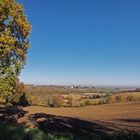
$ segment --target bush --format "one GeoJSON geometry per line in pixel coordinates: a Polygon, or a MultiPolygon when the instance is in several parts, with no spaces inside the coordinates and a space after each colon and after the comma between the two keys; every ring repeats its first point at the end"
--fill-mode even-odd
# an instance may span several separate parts
{"type": "Polygon", "coordinates": [[[26,106],[30,105],[29,104],[29,103],[25,94],[24,92],[20,97],[18,102],[17,105],[26,106]]]}
{"type": "Polygon", "coordinates": [[[105,99],[100,99],[98,103],[99,105],[102,104],[106,104],[107,103],[105,99]]]}
{"type": "Polygon", "coordinates": [[[92,104],[89,100],[85,100],[84,105],[87,106],[91,105],[92,104]]]}
{"type": "Polygon", "coordinates": [[[128,95],[126,99],[128,101],[134,101],[134,97],[132,95],[128,95]]]}
{"type": "Polygon", "coordinates": [[[83,107],[85,105],[82,103],[80,103],[80,107],[83,107]]]}
{"type": "Polygon", "coordinates": [[[122,102],[122,96],[118,95],[120,96],[116,96],[115,98],[115,102],[122,102]]]}
{"type": "Polygon", "coordinates": [[[115,102],[113,97],[110,95],[106,98],[106,102],[107,104],[114,103],[115,102]]]}
{"type": "Polygon", "coordinates": [[[49,106],[52,107],[58,107],[63,106],[63,101],[61,97],[62,96],[56,95],[52,96],[52,99],[49,100],[49,106]]]}

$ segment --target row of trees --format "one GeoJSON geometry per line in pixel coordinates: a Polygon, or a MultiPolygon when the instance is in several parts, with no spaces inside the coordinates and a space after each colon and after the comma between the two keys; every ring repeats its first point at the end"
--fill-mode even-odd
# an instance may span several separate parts
{"type": "Polygon", "coordinates": [[[0,3],[0,97],[3,98],[4,102],[6,103],[10,102],[12,103],[17,102],[17,101],[21,95],[23,87],[23,84],[19,81],[18,77],[24,65],[26,60],[26,56],[29,46],[29,37],[31,29],[30,23],[29,22],[24,12],[24,9],[22,5],[18,3],[14,0],[1,0],[0,3]]]}

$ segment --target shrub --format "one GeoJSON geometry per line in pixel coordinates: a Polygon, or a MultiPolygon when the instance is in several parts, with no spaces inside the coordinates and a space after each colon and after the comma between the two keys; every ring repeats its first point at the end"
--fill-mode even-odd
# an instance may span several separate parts
{"type": "Polygon", "coordinates": [[[106,104],[106,100],[104,99],[100,99],[98,103],[99,104],[106,104]]]}
{"type": "Polygon", "coordinates": [[[122,96],[119,95],[115,97],[115,102],[122,102],[122,96]]]}
{"type": "Polygon", "coordinates": [[[113,97],[110,95],[108,97],[107,95],[106,102],[106,103],[111,104],[109,103],[114,103],[115,102],[113,97]]]}
{"type": "Polygon", "coordinates": [[[40,97],[36,96],[30,96],[29,98],[31,99],[28,99],[31,105],[42,105],[41,102],[41,101],[40,97]]]}
{"type": "Polygon", "coordinates": [[[58,107],[63,106],[63,101],[61,97],[62,96],[55,95],[54,96],[53,95],[51,99],[49,99],[49,106],[52,107],[58,107]]]}
{"type": "Polygon", "coordinates": [[[22,97],[21,95],[17,104],[18,105],[24,106],[28,106],[29,104],[29,103],[25,94],[24,92],[22,95],[22,97]]]}
{"type": "Polygon", "coordinates": [[[91,105],[91,102],[89,100],[85,100],[84,105],[87,106],[91,105]]]}
{"type": "Polygon", "coordinates": [[[132,95],[128,95],[126,99],[128,101],[134,101],[134,97],[132,95]]]}
{"type": "Polygon", "coordinates": [[[66,99],[70,100],[69,101],[69,106],[72,107],[73,105],[73,99],[72,95],[69,95],[69,97],[68,95],[66,99]]]}
{"type": "Polygon", "coordinates": [[[83,107],[85,105],[82,103],[80,103],[80,107],[83,107]]]}

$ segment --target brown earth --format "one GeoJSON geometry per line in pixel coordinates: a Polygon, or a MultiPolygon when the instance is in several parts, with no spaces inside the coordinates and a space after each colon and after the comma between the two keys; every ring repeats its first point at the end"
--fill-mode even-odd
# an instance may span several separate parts
{"type": "Polygon", "coordinates": [[[119,119],[135,119],[140,118],[140,102],[126,102],[124,103],[119,103],[109,104],[99,105],[83,107],[68,107],[54,108],[42,107],[38,106],[34,106],[24,107],[23,109],[26,111],[28,111],[28,115],[31,114],[39,113],[43,113],[55,115],[64,116],[73,117],[77,118],[94,120],[96,119],[110,121],[111,119],[111,121],[119,119]]]}
{"type": "Polygon", "coordinates": [[[87,130],[88,132],[92,132],[107,133],[111,133],[115,131],[134,130],[140,132],[140,102],[131,102],[127,103],[118,103],[102,105],[90,106],[86,107],[72,108],[49,108],[45,107],[31,106],[23,108],[23,110],[28,112],[25,116],[19,119],[18,122],[27,126],[33,127],[38,126],[39,128],[46,129],[52,131],[62,131],[67,130],[71,132],[72,131],[76,129],[85,128],[81,130],[83,132],[87,130]]]}
{"type": "Polygon", "coordinates": [[[119,103],[100,105],[90,106],[86,107],[68,108],[51,108],[35,106],[23,107],[25,108],[9,107],[1,106],[0,109],[0,122],[7,122],[7,121],[16,125],[23,125],[27,127],[37,127],[46,133],[56,134],[57,133],[61,134],[62,133],[66,134],[71,133],[74,135],[77,135],[81,137],[85,137],[89,136],[94,138],[94,137],[98,136],[107,137],[114,133],[126,131],[135,131],[139,133],[140,133],[140,101],[135,102],[123,103],[119,103]]]}

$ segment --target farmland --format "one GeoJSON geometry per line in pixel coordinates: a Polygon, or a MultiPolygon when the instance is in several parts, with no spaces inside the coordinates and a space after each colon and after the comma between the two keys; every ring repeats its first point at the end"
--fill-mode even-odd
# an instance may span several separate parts
{"type": "Polygon", "coordinates": [[[50,108],[34,106],[24,107],[24,111],[28,112],[24,117],[19,119],[17,123],[33,128],[39,127],[42,131],[47,132],[45,131],[50,132],[54,134],[58,134],[65,133],[67,136],[69,132],[73,135],[77,135],[82,138],[83,137],[92,136],[90,137],[98,136],[105,137],[112,136],[112,134],[121,132],[130,131],[135,132],[133,131],[140,133],[140,102],[132,102],[130,103],[119,103],[103,105],[90,106],[86,107],[74,108],[50,108]]]}
{"type": "Polygon", "coordinates": [[[104,104],[121,102],[134,101],[140,101],[140,92],[139,92],[134,89],[130,91],[130,89],[124,90],[112,88],[98,88],[80,87],[76,88],[66,87],[57,87],[51,86],[53,87],[43,86],[26,86],[25,89],[26,96],[28,101],[30,105],[35,105],[51,107],[78,107],[92,105],[104,104]]]}
{"type": "MultiPolygon", "coordinates": [[[[125,91],[110,89],[104,89],[80,88],[72,89],[74,88],[56,87],[25,87],[25,93],[27,100],[30,104],[25,107],[0,107],[0,122],[7,124],[0,126],[0,131],[8,132],[15,137],[21,137],[18,139],[23,139],[23,137],[29,137],[35,140],[37,136],[39,140],[47,140],[45,139],[54,140],[62,140],[60,139],[69,140],[111,140],[113,139],[118,140],[122,139],[129,138],[128,140],[139,139],[140,137],[140,92],[136,91],[125,91]],[[73,102],[69,103],[76,103],[76,105],[61,106],[63,101],[59,99],[61,96],[63,100],[67,99],[73,102]],[[53,106],[49,106],[47,101],[50,100],[50,97],[53,97],[53,106]],[[86,101],[86,104],[78,105],[79,101],[81,102],[86,101]],[[30,101],[32,97],[34,103],[33,105],[30,101]],[[20,131],[19,136],[17,131],[20,131]],[[95,104],[88,104],[92,102],[95,104]]],[[[2,135],[3,139],[9,135],[2,135]]]]}

